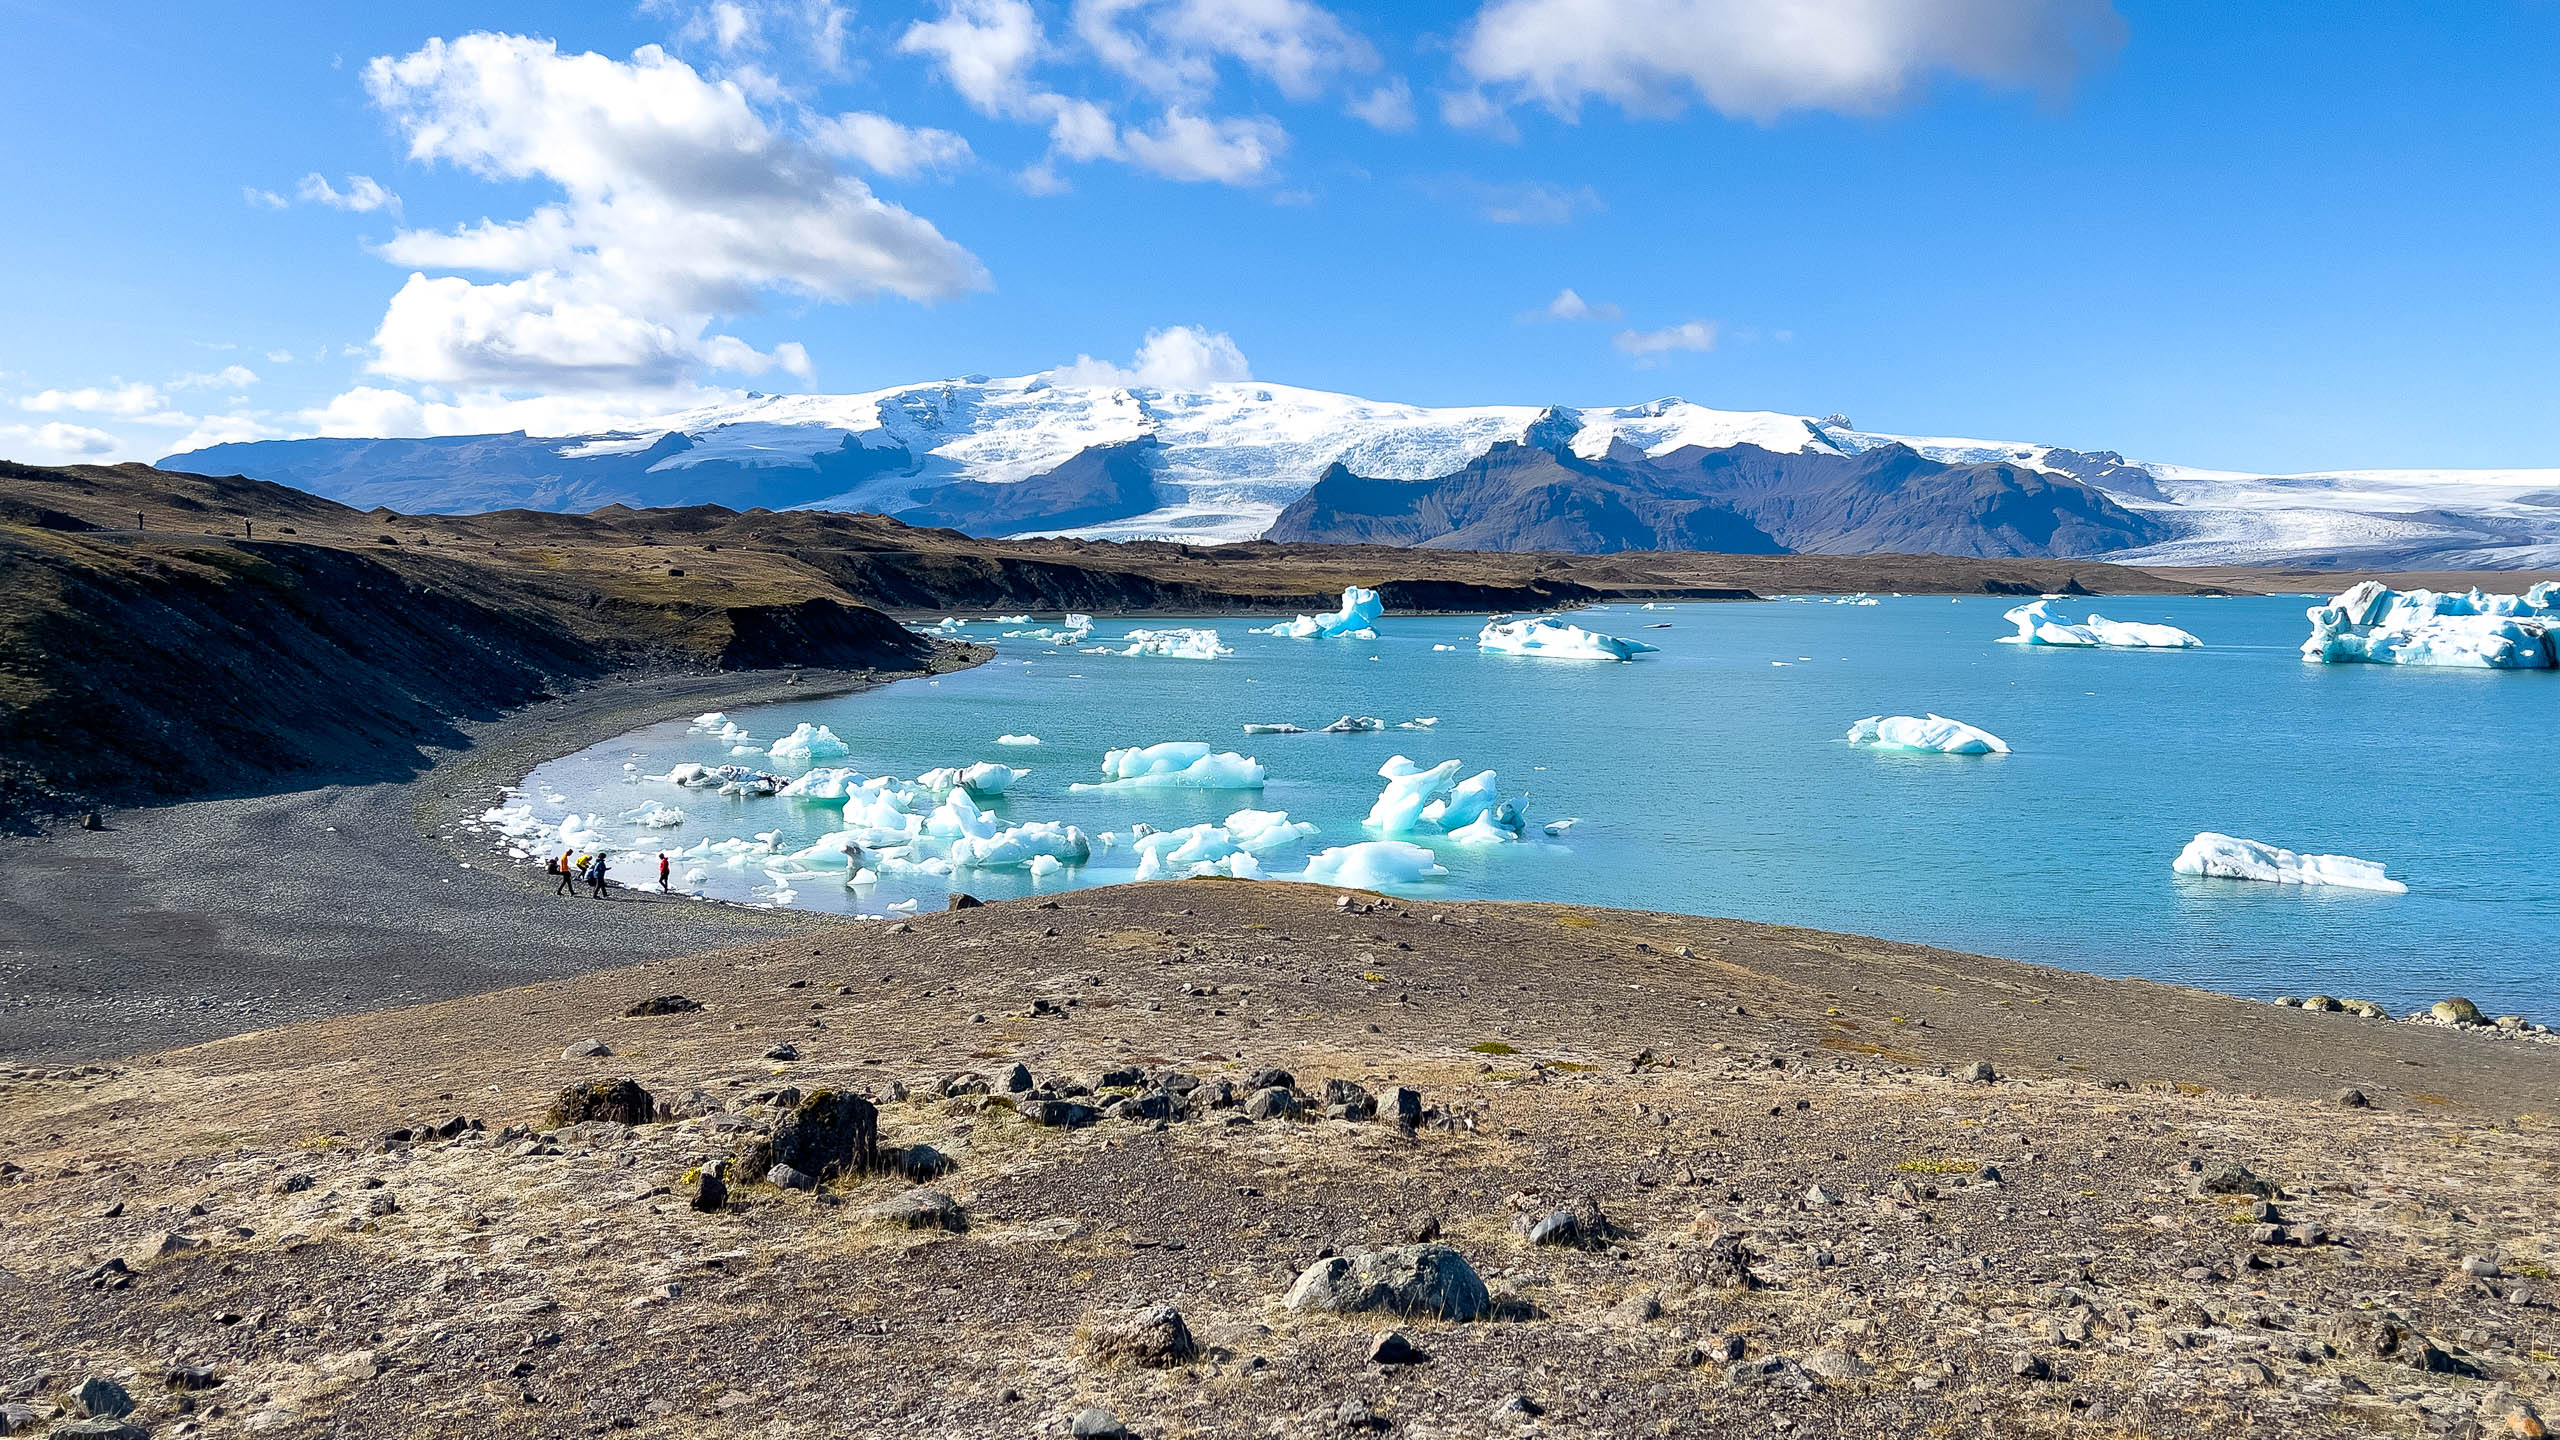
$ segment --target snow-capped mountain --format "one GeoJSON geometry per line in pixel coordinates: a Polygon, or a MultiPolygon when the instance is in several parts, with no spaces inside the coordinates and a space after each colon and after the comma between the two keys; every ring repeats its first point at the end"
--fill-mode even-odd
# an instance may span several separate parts
{"type": "MultiPolygon", "coordinates": [[[[2126,513],[2138,522],[2072,528],[2070,544],[2113,545],[2108,558],[2159,562],[2521,566],[2560,563],[2560,471],[2366,471],[2278,478],[2128,461],[2116,455],[2033,444],[1861,432],[1845,419],[1714,409],[1672,397],[1627,407],[1411,406],[1264,382],[1225,382],[1185,389],[1069,384],[1041,375],[1004,379],[975,376],[854,395],[749,396],[603,435],[280,440],[213,447],[169,457],[171,469],[255,475],[352,503],[415,511],[695,504],[873,510],[989,533],[1228,542],[1258,537],[1335,467],[1367,481],[1431,481],[1453,476],[1504,444],[1527,444],[1583,467],[1627,461],[1677,469],[1696,455],[1748,450],[1791,459],[1753,472],[1760,492],[1806,482],[1838,487],[1844,461],[1899,445],[1929,463],[1891,495],[1906,507],[1956,485],[1977,505],[2019,506],[2019,480],[2040,497],[2062,496],[2075,515],[2126,513]]],[[[2033,546],[2033,520],[1986,544],[2033,546]]],[[[1906,533],[1950,534],[1933,519],[1906,533]]]]}

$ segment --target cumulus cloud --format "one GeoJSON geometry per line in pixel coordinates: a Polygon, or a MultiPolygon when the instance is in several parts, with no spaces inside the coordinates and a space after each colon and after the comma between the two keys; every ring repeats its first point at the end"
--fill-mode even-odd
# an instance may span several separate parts
{"type": "Polygon", "coordinates": [[[284,196],[272,190],[243,186],[244,200],[253,207],[280,211],[289,208],[291,202],[284,196]]]}
{"type": "Polygon", "coordinates": [[[363,213],[385,210],[397,216],[401,207],[399,197],[367,175],[347,175],[345,191],[337,189],[319,172],[311,172],[299,183],[297,194],[303,201],[345,211],[363,213]]]}
{"type": "Polygon", "coordinates": [[[1411,87],[1402,77],[1397,77],[1366,94],[1352,100],[1345,107],[1347,113],[1382,131],[1404,133],[1414,129],[1417,122],[1411,87]]]}
{"type": "Polygon", "coordinates": [[[1945,73],[1993,85],[2058,93],[2089,62],[2122,44],[2124,26],[2110,0],[1489,0],[1470,22],[1456,52],[1460,70],[1507,101],[1539,103],[1570,117],[1585,100],[1603,99],[1635,114],[1665,117],[1699,101],[1723,114],[1766,122],[1800,109],[1870,114],[1891,108],[1928,76],[1945,73]]]}
{"type": "Polygon", "coordinates": [[[832,0],[716,0],[704,5],[681,0],[642,0],[641,12],[674,18],[676,43],[688,47],[706,47],[729,60],[761,55],[787,45],[826,72],[841,71],[852,16],[849,8],[832,0]]]}
{"type": "Polygon", "coordinates": [[[893,178],[907,178],[922,174],[945,174],[968,165],[975,156],[966,138],[946,130],[905,126],[886,116],[870,112],[851,112],[810,122],[811,138],[826,152],[851,160],[876,173],[893,178]]]}
{"type": "Polygon", "coordinates": [[[1717,327],[1711,322],[1692,320],[1681,324],[1651,331],[1623,330],[1613,337],[1613,345],[1621,352],[1635,358],[1638,364],[1648,366],[1661,363],[1671,355],[1680,352],[1703,352],[1713,350],[1717,340],[1717,327]]]}
{"type": "Polygon", "coordinates": [[[218,388],[240,390],[259,383],[260,377],[253,371],[242,365],[232,363],[216,371],[182,374],[171,382],[172,388],[218,388]]]}
{"type": "Polygon", "coordinates": [[[105,460],[114,455],[122,444],[116,436],[100,429],[62,422],[50,422],[37,425],[11,424],[0,425],[0,455],[26,463],[45,464],[89,463],[105,460]]]}
{"type": "Polygon", "coordinates": [[[517,221],[486,220],[448,231],[400,230],[379,252],[414,271],[389,304],[373,341],[375,374],[456,391],[678,391],[703,371],[807,373],[807,355],[794,344],[766,352],[709,328],[717,317],[752,311],[771,296],[838,302],[892,294],[923,302],[953,297],[988,283],[979,261],[919,216],[879,199],[814,144],[783,135],[734,79],[711,79],[652,45],[621,61],[596,54],[563,54],[548,40],[480,32],[369,63],[366,89],[407,140],[411,160],[452,164],[490,181],[549,183],[563,196],[517,221]],[[468,271],[516,278],[478,281],[431,271],[468,271]]]}
{"type": "Polygon", "coordinates": [[[1305,0],[1078,0],[1074,8],[1075,32],[1099,61],[1150,92],[1172,99],[1198,101],[1215,89],[1219,62],[1230,59],[1295,101],[1316,98],[1337,75],[1375,70],[1377,53],[1329,10],[1305,0]]]}
{"type": "Polygon", "coordinates": [[[1205,114],[1195,102],[1213,85],[1218,59],[1234,59],[1289,91],[1352,59],[1344,44],[1357,42],[1321,9],[1298,0],[1243,0],[1229,5],[1180,0],[1086,0],[1076,11],[1077,33],[1100,60],[1151,90],[1174,98],[1153,126],[1122,125],[1105,104],[1056,90],[1037,73],[1060,54],[1027,0],[945,0],[940,18],[913,22],[898,41],[901,52],[922,56],[967,103],[986,116],[1046,127],[1049,153],[1020,176],[1026,189],[1041,194],[1064,188],[1057,165],[1121,159],[1170,179],[1249,185],[1267,178],[1287,143],[1287,133],[1269,117],[1221,117],[1205,114]]]}
{"type": "Polygon", "coordinates": [[[1049,378],[1060,384],[1193,390],[1213,383],[1250,380],[1252,373],[1244,355],[1228,333],[1179,325],[1148,331],[1130,365],[1123,367],[1081,353],[1074,363],[1049,372],[1049,378]]]}
{"type": "Polygon", "coordinates": [[[19,398],[18,405],[22,410],[38,413],[76,413],[138,418],[166,410],[167,403],[159,388],[145,383],[135,382],[102,387],[93,386],[70,389],[52,388],[19,398]]]}
{"type": "Polygon", "coordinates": [[[1612,303],[1591,304],[1570,287],[1561,290],[1543,307],[1520,317],[1524,321],[1568,322],[1587,321],[1613,323],[1620,319],[1622,314],[1620,307],[1612,303]]]}

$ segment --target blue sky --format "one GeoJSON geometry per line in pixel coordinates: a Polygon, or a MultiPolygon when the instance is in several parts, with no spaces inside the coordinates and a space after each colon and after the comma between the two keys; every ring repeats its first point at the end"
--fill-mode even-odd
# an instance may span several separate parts
{"type": "Polygon", "coordinates": [[[1231,374],[1420,403],[1622,403],[1674,393],[1714,406],[1848,414],[1865,429],[2048,441],[2232,469],[2551,465],[2560,449],[2560,170],[2560,3],[2167,4],[2132,0],[1529,0],[1322,7],[1308,0],[1044,0],[349,6],[279,0],[253,7],[0,0],[0,156],[17,197],[0,249],[0,455],[45,461],[150,457],[215,438],[571,426],[664,411],[736,388],[856,391],[968,372],[1024,374],[1090,357],[1128,367],[1148,332],[1188,326],[1139,368],[1162,378],[1231,374]]]}

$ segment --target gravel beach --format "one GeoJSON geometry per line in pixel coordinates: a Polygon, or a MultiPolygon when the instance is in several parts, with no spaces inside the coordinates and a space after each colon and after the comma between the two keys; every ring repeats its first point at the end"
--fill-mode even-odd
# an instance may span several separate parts
{"type": "Polygon", "coordinates": [[[100,832],[62,824],[49,834],[0,838],[0,1059],[63,1061],[115,1057],[308,1019],[457,996],[839,923],[807,912],[755,910],[618,891],[611,900],[557,898],[536,870],[488,867],[489,851],[454,830],[542,761],[649,723],[709,709],[842,695],[899,678],[824,671],[656,675],[610,681],[464,729],[471,740],[407,783],[340,784],[107,813],[100,832]]]}

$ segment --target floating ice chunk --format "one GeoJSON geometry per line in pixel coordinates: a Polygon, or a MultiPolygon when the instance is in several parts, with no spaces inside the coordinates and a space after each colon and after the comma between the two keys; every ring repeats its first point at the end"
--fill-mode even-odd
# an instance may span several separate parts
{"type": "Polygon", "coordinates": [[[2048,618],[2050,600],[2040,599],[2008,609],[2002,617],[2017,626],[2017,634],[2000,637],[2000,643],[2091,648],[2194,648],[2203,643],[2191,633],[2170,625],[2110,621],[2092,611],[2084,623],[2072,624],[2048,618]]]}
{"type": "Polygon", "coordinates": [[[674,765],[667,775],[658,778],[680,786],[697,787],[717,783],[710,767],[692,761],[674,765]]]}
{"type": "Polygon", "coordinates": [[[1030,773],[1027,769],[1019,769],[989,762],[982,762],[965,767],[943,767],[927,771],[917,777],[916,786],[937,795],[964,788],[981,799],[1001,795],[1016,781],[1030,773]]]}
{"type": "Polygon", "coordinates": [[[1027,625],[1031,619],[1028,615],[1017,615],[1013,616],[1001,616],[993,617],[986,623],[1006,625],[1027,625]]]}
{"type": "Polygon", "coordinates": [[[1352,585],[1344,590],[1341,605],[1337,610],[1319,615],[1300,615],[1295,620],[1264,627],[1253,632],[1287,638],[1343,638],[1376,639],[1374,624],[1383,615],[1383,604],[1376,591],[1352,585]]]}
{"type": "MultiPolygon", "coordinates": [[[[1227,857],[1223,862],[1206,862],[1210,867],[1210,873],[1221,871],[1233,878],[1245,880],[1259,880],[1265,878],[1265,872],[1256,857],[1249,853],[1239,852],[1227,857]]],[[[1200,873],[1197,866],[1194,873],[1200,873]]]]}
{"type": "Polygon", "coordinates": [[[1445,792],[1462,763],[1454,758],[1426,769],[1401,754],[1390,758],[1377,773],[1388,781],[1363,823],[1369,828],[1385,835],[1412,833],[1419,826],[1425,806],[1445,792]]]}
{"type": "Polygon", "coordinates": [[[915,912],[919,906],[919,900],[912,897],[901,901],[889,902],[885,908],[890,911],[903,912],[915,912]]]}
{"type": "Polygon", "coordinates": [[[1011,734],[998,736],[996,744],[1010,746],[1040,746],[1043,742],[1039,736],[1026,734],[1019,735],[1011,734]]]}
{"type": "Polygon", "coordinates": [[[783,797],[815,804],[845,804],[862,781],[857,771],[841,768],[822,768],[810,771],[782,787],[780,793],[783,797]]]}
{"type": "Polygon", "coordinates": [[[878,875],[869,868],[856,867],[848,873],[844,882],[847,888],[856,888],[878,884],[878,875]]]}
{"type": "Polygon", "coordinates": [[[1431,647],[1434,652],[1458,652],[1462,647],[1446,644],[1436,643],[1431,647]]]}
{"type": "Polygon", "coordinates": [[[963,838],[953,843],[949,858],[954,867],[990,869],[1032,866],[1038,859],[1050,860],[1052,870],[1059,864],[1084,864],[1091,856],[1091,842],[1080,828],[1058,822],[1031,822],[1008,828],[983,838],[963,838]]]}
{"type": "Polygon", "coordinates": [[[1439,717],[1418,717],[1396,723],[1395,728],[1406,730],[1426,730],[1435,727],[1439,722],[1439,717]]]}
{"type": "Polygon", "coordinates": [[[1094,627],[1093,616],[1069,612],[1064,618],[1064,623],[1055,637],[1059,642],[1071,644],[1078,643],[1089,637],[1094,627]]]}
{"type": "Polygon", "coordinates": [[[1543,828],[1543,832],[1550,836],[1564,836],[1578,821],[1578,817],[1570,817],[1547,823],[1543,828]]]}
{"type": "Polygon", "coordinates": [[[2010,748],[2002,739],[1979,728],[1932,714],[1924,718],[1906,716],[1868,717],[1852,724],[1847,733],[1848,743],[1885,749],[1963,754],[2010,753],[2010,748]]]}
{"type": "Polygon", "coordinates": [[[1426,804],[1419,815],[1423,823],[1446,832],[1453,832],[1471,824],[1493,807],[1498,798],[1496,772],[1488,768],[1451,787],[1447,794],[1426,804]]]}
{"type": "Polygon", "coordinates": [[[1310,859],[1303,876],[1308,882],[1366,889],[1412,884],[1448,873],[1428,848],[1407,842],[1387,840],[1362,842],[1325,850],[1310,859]]]}
{"type": "Polygon", "coordinates": [[[1234,654],[1233,650],[1221,644],[1216,629],[1180,628],[1162,630],[1132,629],[1122,637],[1131,643],[1124,649],[1114,652],[1107,647],[1099,647],[1099,653],[1115,653],[1128,657],[1148,656],[1162,658],[1206,660],[1234,654]]]}
{"type": "Polygon", "coordinates": [[[2405,884],[2388,878],[2381,863],[2337,855],[2305,855],[2265,843],[2212,832],[2200,832],[2181,852],[2171,866],[2175,872],[2189,875],[2290,884],[2338,887],[2394,894],[2407,893],[2405,884]]]}
{"type": "Polygon", "coordinates": [[[2476,588],[2464,594],[2416,590],[2400,592],[2367,580],[2306,611],[2313,630],[2301,650],[2307,662],[2347,662],[2505,669],[2548,669],[2560,664],[2560,583],[2542,581],[2521,595],[2484,593],[2476,588]]]}
{"type": "Polygon", "coordinates": [[[1345,715],[1322,728],[1324,733],[1366,733],[1380,731],[1385,728],[1385,722],[1377,717],[1345,715]]]}
{"type": "Polygon", "coordinates": [[[850,750],[827,726],[801,722],[792,733],[768,747],[767,753],[776,763],[804,766],[844,758],[850,750]]]}
{"type": "Polygon", "coordinates": [[[747,756],[767,753],[758,747],[747,745],[732,746],[728,753],[733,756],[747,756]]]}
{"type": "Polygon", "coordinates": [[[1478,646],[1480,650],[1537,657],[1622,661],[1632,659],[1636,654],[1654,651],[1656,647],[1639,642],[1606,635],[1569,625],[1554,617],[1540,616],[1514,621],[1491,621],[1480,630],[1478,646]]]}
{"type": "Polygon", "coordinates": [[[646,828],[675,828],[685,824],[686,814],[681,808],[669,806],[656,802],[651,802],[632,810],[624,812],[622,817],[646,828]]]}
{"type": "Polygon", "coordinates": [[[1244,733],[1249,735],[1270,734],[1295,734],[1306,733],[1303,728],[1286,722],[1276,723],[1245,723],[1242,728],[1244,733]]]}
{"type": "Polygon", "coordinates": [[[1136,879],[1144,881],[1194,873],[1197,866],[1226,859],[1239,851],[1229,831],[1219,826],[1203,824],[1150,834],[1139,839],[1133,847],[1140,856],[1136,879]]]}
{"type": "Polygon", "coordinates": [[[1108,750],[1100,768],[1107,779],[1101,784],[1076,784],[1069,787],[1075,791],[1128,787],[1262,788],[1268,775],[1259,761],[1230,752],[1214,752],[1202,742],[1166,742],[1150,746],[1108,750]]]}
{"type": "Polygon", "coordinates": [[[728,723],[728,718],[724,712],[714,711],[698,715],[691,723],[691,728],[698,730],[716,730],[728,723]]]}
{"type": "Polygon", "coordinates": [[[1280,848],[1318,833],[1318,826],[1308,822],[1290,822],[1288,812],[1245,809],[1229,815],[1223,825],[1234,844],[1243,850],[1259,854],[1280,848]]]}

